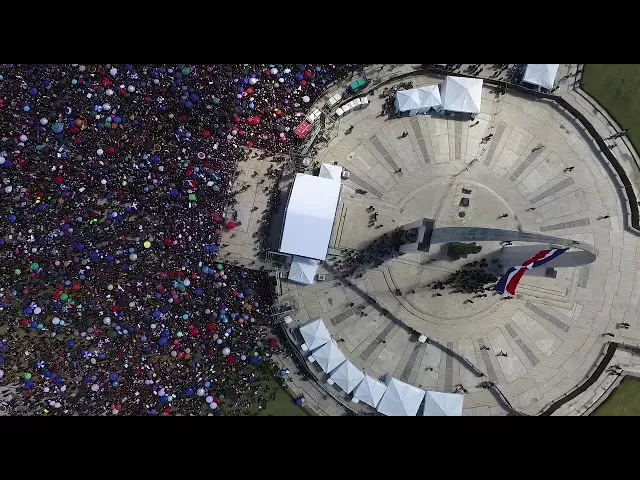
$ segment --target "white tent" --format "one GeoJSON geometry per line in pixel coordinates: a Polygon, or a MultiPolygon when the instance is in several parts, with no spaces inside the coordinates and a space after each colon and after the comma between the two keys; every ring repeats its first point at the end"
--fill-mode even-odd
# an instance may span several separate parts
{"type": "Polygon", "coordinates": [[[421,389],[401,381],[390,377],[387,381],[387,388],[377,408],[378,412],[388,416],[415,416],[425,395],[425,391],[421,389]]]}
{"type": "Polygon", "coordinates": [[[290,280],[304,284],[311,284],[315,283],[315,277],[320,261],[311,259],[305,257],[293,256],[288,278],[290,280]]]}
{"type": "Polygon", "coordinates": [[[535,85],[540,86],[546,89],[550,89],[554,86],[556,75],[560,64],[528,64],[525,71],[523,81],[535,85]]]}
{"type": "Polygon", "coordinates": [[[427,391],[425,398],[424,407],[422,411],[422,416],[461,416],[462,414],[464,395],[431,391],[427,391]]]}
{"type": "Polygon", "coordinates": [[[321,346],[324,345],[331,340],[330,334],[321,318],[304,325],[298,329],[303,338],[309,350],[312,350],[321,346]]]}
{"type": "Polygon", "coordinates": [[[441,84],[441,97],[444,110],[455,112],[471,113],[474,114],[480,113],[481,106],[482,86],[483,82],[481,79],[451,76],[447,76],[441,84]]]}
{"type": "Polygon", "coordinates": [[[330,375],[330,379],[347,393],[350,393],[361,383],[365,376],[351,361],[347,360],[341,365],[330,375]]]}
{"type": "Polygon", "coordinates": [[[396,92],[396,97],[394,102],[395,108],[395,113],[402,113],[407,112],[411,117],[417,114],[421,107],[420,103],[420,99],[418,95],[417,89],[411,89],[409,90],[400,90],[396,92]]]}
{"type": "Polygon", "coordinates": [[[420,113],[425,113],[432,109],[440,109],[442,106],[442,102],[439,87],[438,85],[427,85],[429,86],[418,87],[417,90],[420,101],[420,113]]]}
{"type": "Polygon", "coordinates": [[[321,260],[325,260],[333,226],[341,187],[341,183],[325,178],[297,173],[286,212],[284,229],[280,248],[280,252],[321,260]]]}
{"type": "Polygon", "coordinates": [[[329,373],[341,364],[345,362],[346,358],[339,348],[336,342],[332,340],[317,349],[313,351],[313,356],[319,365],[325,373],[329,373]]]}
{"type": "Polygon", "coordinates": [[[366,374],[361,382],[355,389],[353,393],[353,397],[369,405],[374,408],[376,408],[387,388],[387,386],[367,375],[366,374]]]}
{"type": "Polygon", "coordinates": [[[322,163],[320,169],[319,176],[323,178],[334,180],[340,182],[343,168],[338,165],[328,164],[322,163]]]}

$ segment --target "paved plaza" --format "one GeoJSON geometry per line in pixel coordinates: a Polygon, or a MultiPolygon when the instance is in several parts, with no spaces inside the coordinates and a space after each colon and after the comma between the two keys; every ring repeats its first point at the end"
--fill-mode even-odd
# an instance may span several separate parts
{"type": "MultiPolygon", "coordinates": [[[[379,379],[389,372],[399,379],[423,388],[451,392],[460,383],[467,389],[463,415],[505,415],[507,411],[498,399],[479,385],[482,380],[465,362],[471,363],[497,385],[518,412],[536,414],[584,381],[602,356],[607,339],[602,333],[614,331],[617,341],[635,344],[640,340],[639,310],[640,282],[637,265],[638,237],[624,230],[622,198],[606,169],[606,161],[578,124],[554,104],[511,92],[498,98],[485,83],[482,98],[482,112],[472,121],[443,116],[422,116],[389,119],[380,115],[383,99],[370,94],[370,107],[348,114],[335,125],[330,141],[324,144],[313,160],[322,163],[336,163],[351,172],[348,180],[344,180],[327,260],[338,259],[348,249],[363,249],[386,232],[423,218],[435,219],[437,227],[493,228],[551,236],[582,243],[598,256],[591,264],[576,249],[558,258],[554,279],[542,268],[525,274],[516,298],[506,302],[492,294],[468,304],[466,294],[436,296],[426,284],[443,279],[471,260],[497,259],[494,268],[497,275],[550,244],[513,241],[508,247],[497,241],[479,241],[483,251],[464,260],[452,261],[446,256],[446,244],[433,244],[429,252],[409,253],[368,271],[351,286],[321,267],[326,280],[307,287],[282,280],[282,298],[296,301],[295,326],[321,316],[346,357],[366,373],[379,379]],[[418,342],[417,331],[449,349],[418,342]],[[369,228],[369,205],[378,213],[376,225],[369,228]],[[370,297],[390,313],[384,315],[370,303],[370,297]],[[630,330],[615,329],[619,322],[630,323],[630,330]],[[460,207],[461,197],[469,198],[469,207],[460,207]],[[367,190],[367,195],[355,194],[355,189],[367,190]]],[[[584,412],[597,385],[559,411],[560,415],[584,412]]],[[[232,247],[244,264],[251,258],[250,243],[239,241],[232,247]]],[[[442,77],[411,76],[414,86],[437,84],[442,77]]],[[[261,203],[259,190],[249,190],[245,211],[261,203]]],[[[339,388],[326,387],[338,398],[339,388]]]]}

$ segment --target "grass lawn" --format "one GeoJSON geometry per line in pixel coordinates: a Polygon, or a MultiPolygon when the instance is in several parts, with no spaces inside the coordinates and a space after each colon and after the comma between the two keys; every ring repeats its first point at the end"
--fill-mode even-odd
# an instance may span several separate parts
{"type": "Polygon", "coordinates": [[[293,399],[284,389],[280,387],[274,382],[276,390],[276,399],[267,403],[267,407],[258,414],[258,416],[308,416],[309,414],[302,408],[296,406],[293,399]]]}
{"type": "Polygon", "coordinates": [[[640,64],[587,64],[583,76],[584,85],[583,89],[596,100],[623,129],[629,129],[629,138],[636,151],[640,151],[640,64]]]}
{"type": "Polygon", "coordinates": [[[629,377],[625,377],[620,384],[610,395],[592,414],[594,416],[640,416],[640,380],[629,377]]]}

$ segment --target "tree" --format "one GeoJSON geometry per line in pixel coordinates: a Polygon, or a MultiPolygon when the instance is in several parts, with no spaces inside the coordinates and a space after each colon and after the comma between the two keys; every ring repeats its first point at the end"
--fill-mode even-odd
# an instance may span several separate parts
{"type": "Polygon", "coordinates": [[[470,254],[475,254],[479,253],[482,249],[482,247],[475,244],[475,242],[464,244],[466,243],[459,243],[453,242],[449,244],[448,251],[448,255],[455,259],[466,258],[470,254]]]}

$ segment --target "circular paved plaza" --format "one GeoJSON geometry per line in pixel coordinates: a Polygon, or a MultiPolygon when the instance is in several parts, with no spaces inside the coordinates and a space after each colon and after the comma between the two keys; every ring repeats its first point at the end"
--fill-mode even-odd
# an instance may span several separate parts
{"type": "MultiPolygon", "coordinates": [[[[297,301],[297,325],[321,316],[346,357],[374,378],[388,374],[424,389],[452,392],[459,383],[465,387],[464,415],[506,414],[505,408],[491,393],[479,385],[482,380],[465,362],[471,363],[497,385],[516,410],[534,415],[584,381],[602,355],[606,331],[630,338],[637,336],[640,275],[636,275],[638,237],[623,229],[621,199],[605,168],[605,160],[573,120],[554,104],[511,93],[497,97],[485,83],[480,114],[472,121],[443,116],[421,116],[389,119],[380,115],[383,100],[373,94],[368,108],[349,113],[335,125],[330,141],[322,145],[313,160],[331,164],[336,162],[351,173],[343,185],[332,236],[328,260],[339,259],[348,248],[362,250],[388,231],[423,218],[434,219],[437,227],[492,228],[545,235],[579,242],[597,255],[595,262],[574,248],[551,264],[525,274],[514,299],[505,302],[492,294],[467,302],[471,295],[446,293],[438,297],[428,285],[441,281],[470,261],[486,258],[497,275],[549,246],[549,242],[518,242],[505,246],[496,240],[478,241],[482,252],[454,262],[446,254],[446,244],[432,244],[428,252],[409,253],[370,269],[352,284],[340,283],[331,270],[322,270],[326,280],[307,286],[282,281],[283,297],[297,301]],[[614,328],[621,321],[632,326],[622,334],[614,328]],[[370,227],[370,205],[378,214],[376,224],[370,227]],[[371,304],[370,297],[390,313],[385,315],[371,304]],[[418,334],[434,339],[435,343],[419,343],[418,334]],[[367,195],[356,194],[355,189],[367,190],[367,195]]],[[[439,83],[442,78],[420,75],[411,78],[415,87],[439,83]]]]}

